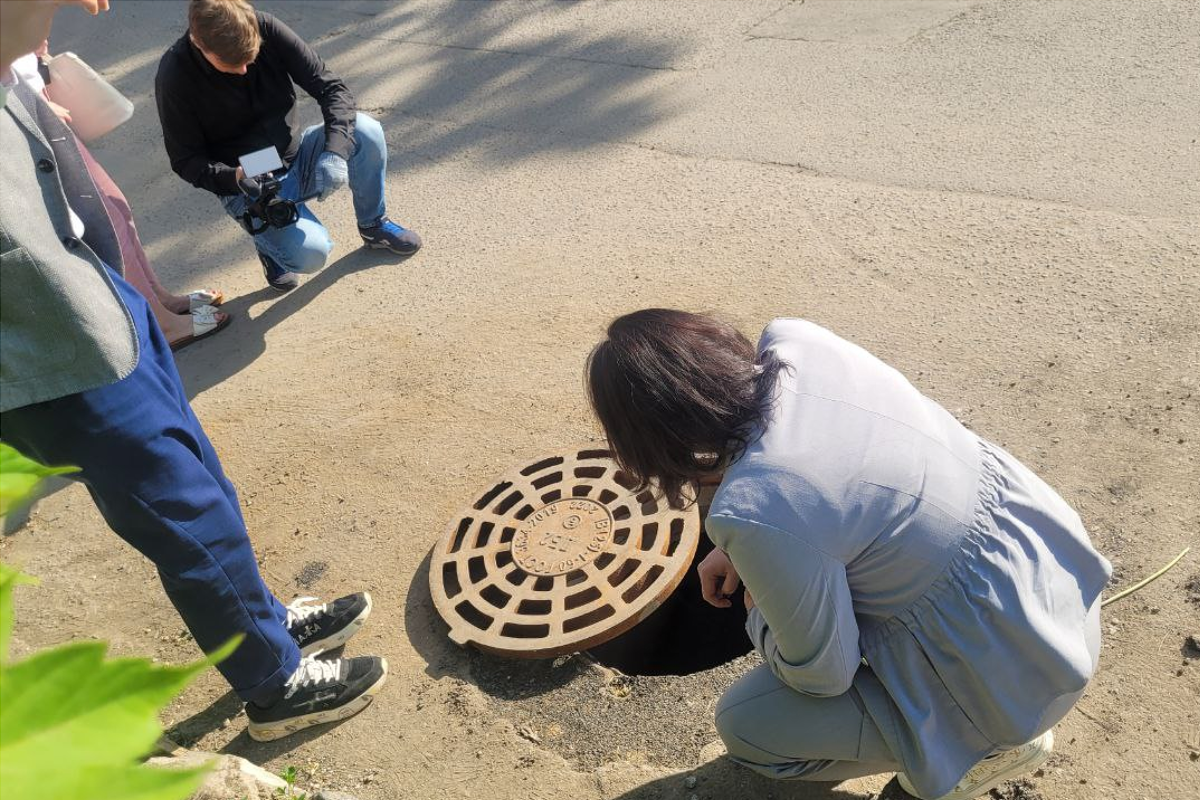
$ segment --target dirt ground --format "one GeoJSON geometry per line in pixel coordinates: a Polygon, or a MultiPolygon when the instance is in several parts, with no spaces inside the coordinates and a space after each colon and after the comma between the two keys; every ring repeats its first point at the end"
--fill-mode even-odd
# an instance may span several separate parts
{"type": "MultiPolygon", "coordinates": [[[[61,14],[51,48],[78,52],[137,103],[133,120],[93,149],[130,197],[148,253],[171,288],[222,287],[234,325],[177,358],[194,405],[238,490],[265,576],[280,597],[371,590],[377,611],[348,652],[385,654],[393,676],[373,706],[353,720],[266,745],[249,741],[236,702],[215,672],[198,681],[164,715],[175,737],[202,748],[237,753],[276,770],[294,764],[309,785],[342,788],[364,799],[505,798],[866,800],[889,775],[832,787],[773,784],[723,762],[710,719],[714,699],[755,657],[691,676],[623,679],[580,658],[534,663],[505,661],[456,649],[431,606],[426,555],[450,518],[495,476],[538,456],[599,439],[582,390],[583,359],[611,316],[652,304],[721,313],[753,336],[774,316],[805,316],[874,351],[972,427],[1036,468],[1080,512],[1123,587],[1200,542],[1200,52],[1200,4],[1187,0],[837,0],[655,3],[260,2],[314,43],[388,132],[390,213],[425,236],[425,250],[402,264],[357,249],[348,193],[317,208],[339,245],[328,268],[283,298],[266,290],[250,243],[209,197],[169,172],[154,108],[153,78],[159,54],[183,31],[183,3],[118,0],[106,19],[61,14]]],[[[1041,773],[1004,789],[1004,798],[1172,800],[1197,797],[1200,759],[1200,659],[1187,660],[1186,636],[1200,633],[1200,550],[1144,591],[1105,610],[1102,667],[1086,696],[1057,730],[1058,752],[1041,773]]],[[[84,490],[69,486],[40,501],[26,526],[0,543],[0,556],[43,580],[18,594],[17,652],[84,636],[109,639],[115,652],[183,662],[197,654],[146,562],[107,530],[84,490]]]]}

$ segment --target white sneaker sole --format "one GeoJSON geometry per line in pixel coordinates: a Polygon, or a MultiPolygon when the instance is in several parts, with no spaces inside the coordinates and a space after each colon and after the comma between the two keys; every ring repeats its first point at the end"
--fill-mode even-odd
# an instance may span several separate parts
{"type": "Polygon", "coordinates": [[[383,662],[383,673],[377,681],[362,694],[344,706],[315,713],[291,718],[272,723],[258,724],[251,722],[248,727],[248,734],[253,740],[261,742],[273,741],[317,725],[340,721],[353,716],[365,709],[372,701],[387,679],[388,666],[385,658],[383,662]]]}
{"type": "Polygon", "coordinates": [[[342,646],[361,629],[372,611],[372,601],[369,593],[365,593],[366,605],[362,612],[344,628],[327,638],[311,642],[300,650],[301,656],[307,656],[319,652],[330,651],[342,646]]]}
{"type": "MultiPolygon", "coordinates": [[[[971,800],[989,792],[1006,781],[1032,772],[1044,763],[1052,753],[1054,740],[1053,731],[1049,730],[1029,744],[1037,744],[1029,748],[1029,752],[1020,759],[1014,761],[995,773],[988,776],[976,784],[961,789],[957,788],[935,800],[971,800]]],[[[896,777],[902,788],[913,797],[919,797],[904,773],[898,773],[896,777]]]]}

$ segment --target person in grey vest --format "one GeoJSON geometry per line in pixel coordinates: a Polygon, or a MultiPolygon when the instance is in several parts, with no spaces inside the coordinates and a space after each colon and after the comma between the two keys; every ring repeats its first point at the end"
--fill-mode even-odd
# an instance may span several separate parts
{"type": "Polygon", "coordinates": [[[692,483],[722,476],[705,525],[716,548],[699,567],[704,597],[717,607],[730,607],[729,596],[743,583],[748,634],[765,662],[736,682],[718,702],[715,722],[731,759],[774,778],[829,781],[895,771],[905,791],[924,799],[966,800],[1039,766],[1053,749],[1052,728],[1078,701],[1098,664],[1100,595],[1112,568],[1092,546],[1080,518],[1056,492],[1005,450],[973,433],[894,370],[863,349],[808,321],[780,318],[766,327],[756,348],[735,329],[711,317],[651,308],[615,319],[589,359],[587,375],[592,404],[623,470],[678,502],[692,483]]]}
{"type": "MultiPolygon", "coordinates": [[[[0,123],[0,439],[48,465],[73,465],[111,528],[156,565],[167,594],[204,652],[212,652],[237,635],[242,644],[217,667],[246,704],[250,736],[262,740],[275,739],[312,725],[346,718],[364,708],[386,680],[387,662],[377,657],[317,659],[315,653],[343,645],[362,625],[371,609],[370,596],[362,592],[324,604],[305,597],[285,607],[263,583],[234,490],[188,401],[168,345],[145,300],[125,279],[117,236],[73,136],[42,97],[14,77],[9,64],[47,37],[55,8],[66,3],[0,0],[0,80],[4,100],[0,123]]],[[[95,13],[107,8],[107,0],[77,0],[95,13]]]]}

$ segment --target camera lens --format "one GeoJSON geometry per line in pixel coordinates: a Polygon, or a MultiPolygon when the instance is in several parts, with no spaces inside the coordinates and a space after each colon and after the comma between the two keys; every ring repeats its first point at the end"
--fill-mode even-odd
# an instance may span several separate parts
{"type": "Polygon", "coordinates": [[[275,198],[267,205],[266,214],[271,225],[278,228],[286,227],[292,224],[298,220],[299,215],[295,205],[285,199],[275,198]]]}

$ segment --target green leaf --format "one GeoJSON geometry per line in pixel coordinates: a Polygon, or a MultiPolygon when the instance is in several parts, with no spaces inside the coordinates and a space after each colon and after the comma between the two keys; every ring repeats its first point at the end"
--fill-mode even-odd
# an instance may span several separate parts
{"type": "Polygon", "coordinates": [[[27,458],[7,444],[0,442],[0,516],[6,515],[11,509],[29,496],[43,479],[48,476],[78,472],[78,467],[47,467],[27,458]]]}
{"type": "Polygon", "coordinates": [[[208,771],[208,767],[186,770],[152,767],[139,764],[127,764],[115,767],[81,769],[72,774],[61,776],[63,780],[55,782],[54,789],[34,796],[41,798],[55,797],[64,800],[154,800],[184,800],[194,792],[208,771]]]}
{"type": "Polygon", "coordinates": [[[15,586],[25,584],[37,584],[36,579],[23,574],[0,562],[0,665],[7,661],[8,653],[8,643],[13,623],[13,614],[12,593],[15,586]]]}
{"type": "Polygon", "coordinates": [[[203,669],[227,656],[241,642],[239,637],[208,658],[186,666],[157,666],[144,659],[105,659],[105,642],[75,642],[37,653],[21,662],[0,666],[0,782],[5,795],[26,800],[94,800],[97,796],[119,800],[177,800],[187,796],[202,777],[202,771],[153,770],[140,765],[138,759],[151,751],[160,731],[157,713],[203,669]]]}

